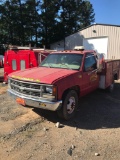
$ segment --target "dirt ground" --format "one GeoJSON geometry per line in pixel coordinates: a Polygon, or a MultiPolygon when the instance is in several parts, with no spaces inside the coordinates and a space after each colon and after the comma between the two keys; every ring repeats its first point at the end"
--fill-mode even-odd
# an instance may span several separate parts
{"type": "Polygon", "coordinates": [[[112,93],[108,93],[104,91],[98,90],[80,99],[79,103],[79,107],[75,118],[69,121],[64,121],[58,118],[56,113],[54,112],[31,108],[26,108],[17,104],[7,96],[7,87],[0,82],[0,160],[119,160],[120,158],[120,81],[115,82],[115,89],[112,93]],[[60,128],[58,128],[54,125],[58,122],[62,124],[60,128]]]}

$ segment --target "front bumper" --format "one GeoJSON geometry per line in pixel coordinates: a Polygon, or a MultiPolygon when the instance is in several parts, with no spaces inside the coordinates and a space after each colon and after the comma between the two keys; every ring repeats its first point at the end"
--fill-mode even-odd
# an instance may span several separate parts
{"type": "Polygon", "coordinates": [[[40,99],[40,100],[33,98],[32,98],[22,95],[19,94],[14,92],[10,89],[8,89],[8,95],[15,99],[20,98],[24,99],[25,103],[25,105],[37,108],[40,108],[48,110],[55,111],[61,108],[62,100],[60,101],[53,102],[40,99]]]}

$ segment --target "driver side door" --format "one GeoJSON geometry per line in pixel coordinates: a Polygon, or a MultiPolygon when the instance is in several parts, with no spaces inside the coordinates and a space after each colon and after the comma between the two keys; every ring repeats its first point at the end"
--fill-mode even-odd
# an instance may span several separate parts
{"type": "Polygon", "coordinates": [[[85,95],[93,90],[96,90],[94,89],[98,88],[99,80],[97,73],[97,61],[95,55],[92,53],[87,53],[85,57],[83,71],[83,83],[82,81],[83,87],[83,94],[85,95]]]}

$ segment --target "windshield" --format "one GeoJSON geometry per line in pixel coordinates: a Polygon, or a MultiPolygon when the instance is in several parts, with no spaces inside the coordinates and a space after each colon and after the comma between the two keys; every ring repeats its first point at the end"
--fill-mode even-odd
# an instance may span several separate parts
{"type": "Polygon", "coordinates": [[[43,62],[39,65],[43,67],[58,68],[62,68],[67,69],[78,70],[80,68],[82,60],[83,55],[81,54],[70,54],[72,53],[68,54],[70,53],[64,54],[59,53],[55,54],[49,54],[47,58],[45,58],[43,62]]]}

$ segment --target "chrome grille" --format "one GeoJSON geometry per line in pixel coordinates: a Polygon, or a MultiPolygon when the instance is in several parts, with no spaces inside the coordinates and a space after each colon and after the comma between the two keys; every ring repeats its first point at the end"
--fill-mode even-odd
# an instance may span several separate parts
{"type": "MultiPolygon", "coordinates": [[[[10,78],[9,81],[10,88],[21,95],[24,95],[35,98],[42,98],[40,97],[47,99],[53,99],[56,97],[52,96],[52,94],[46,93],[46,86],[45,84],[40,84],[31,82],[27,82],[19,80],[13,79],[10,78]]],[[[51,86],[52,85],[47,85],[47,86],[51,86]]]]}

